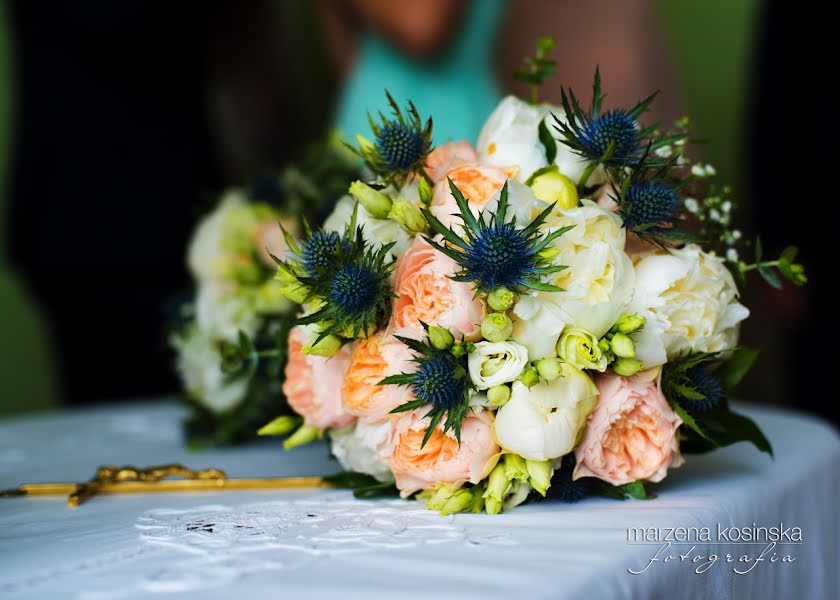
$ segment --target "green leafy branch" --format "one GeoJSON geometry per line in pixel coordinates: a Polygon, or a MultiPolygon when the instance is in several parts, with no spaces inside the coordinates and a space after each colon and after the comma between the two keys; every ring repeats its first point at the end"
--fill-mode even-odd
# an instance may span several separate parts
{"type": "Polygon", "coordinates": [[[558,41],[550,36],[541,36],[537,38],[535,57],[527,57],[523,59],[525,67],[518,69],[514,73],[514,78],[519,81],[526,83],[530,86],[530,102],[535,105],[538,103],[538,90],[545,80],[555,73],[556,69],[556,61],[547,58],[548,54],[552,51],[558,41]]]}
{"type": "Polygon", "coordinates": [[[799,250],[796,246],[789,246],[784,249],[777,260],[763,260],[763,251],[761,241],[757,238],[755,246],[755,262],[750,264],[742,261],[736,262],[734,272],[739,285],[744,286],[746,279],[746,274],[751,271],[757,271],[762,278],[771,286],[776,289],[782,289],[780,276],[797,286],[801,286],[807,283],[807,277],[802,264],[794,262],[799,250]]]}

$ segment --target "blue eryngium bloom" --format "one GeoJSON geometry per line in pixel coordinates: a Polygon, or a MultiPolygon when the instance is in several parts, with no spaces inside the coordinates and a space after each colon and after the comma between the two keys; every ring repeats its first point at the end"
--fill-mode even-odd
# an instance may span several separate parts
{"type": "Polygon", "coordinates": [[[341,266],[331,275],[329,283],[330,284],[329,299],[347,314],[353,314],[364,310],[368,306],[375,301],[378,291],[379,278],[370,265],[363,262],[351,262],[341,266]]]}
{"type": "Polygon", "coordinates": [[[621,163],[627,160],[637,149],[637,126],[635,120],[624,111],[616,110],[592,118],[585,122],[579,134],[578,141],[585,156],[592,161],[599,161],[610,152],[607,162],[621,163]]]}
{"type": "Polygon", "coordinates": [[[304,241],[301,253],[302,264],[308,275],[313,276],[320,272],[327,271],[335,266],[335,259],[338,245],[340,241],[339,233],[332,231],[318,230],[314,232],[304,241]]]}
{"type": "Polygon", "coordinates": [[[404,171],[409,169],[424,158],[426,150],[426,144],[421,131],[408,125],[397,122],[390,122],[380,129],[376,137],[375,145],[381,156],[386,167],[392,170],[404,171]]]}
{"type": "Polygon", "coordinates": [[[587,478],[573,479],[573,475],[576,464],[575,458],[573,454],[569,454],[562,459],[561,467],[556,470],[551,480],[551,484],[546,494],[546,499],[558,500],[567,503],[574,503],[580,501],[591,493],[592,489],[592,478],[587,478]]]}
{"type": "Polygon", "coordinates": [[[677,193],[670,187],[658,182],[645,182],[630,185],[620,202],[620,212],[626,227],[632,230],[660,231],[663,225],[671,225],[678,215],[679,206],[677,193]]]}
{"type": "Polygon", "coordinates": [[[691,414],[704,413],[720,405],[724,398],[724,392],[716,377],[700,366],[695,366],[686,371],[687,380],[685,387],[690,388],[694,393],[689,397],[685,394],[677,395],[676,402],[691,414]]]}
{"type": "Polygon", "coordinates": [[[473,215],[466,199],[454,183],[449,179],[450,189],[456,201],[464,227],[464,237],[444,225],[425,208],[423,212],[432,232],[443,236],[443,242],[438,242],[429,237],[425,238],[428,243],[457,262],[461,269],[451,277],[457,281],[471,282],[478,292],[489,293],[500,286],[521,294],[528,288],[544,291],[560,291],[559,287],[543,281],[545,277],[563,270],[566,266],[554,265],[541,254],[553,241],[572,227],[565,227],[541,236],[539,229],[554,207],[553,203],[524,228],[517,228],[515,219],[505,222],[508,203],[508,186],[506,182],[502,189],[496,212],[487,215],[483,212],[477,217],[473,215]]]}
{"type": "Polygon", "coordinates": [[[450,350],[440,350],[435,348],[428,339],[429,326],[422,322],[428,338],[424,341],[395,336],[415,352],[412,361],[419,366],[414,373],[403,373],[384,378],[378,385],[392,384],[409,386],[415,398],[391,410],[393,414],[428,407],[428,411],[424,416],[431,419],[424,437],[421,447],[425,445],[438,423],[445,417],[443,428],[444,433],[451,429],[460,443],[461,423],[469,409],[469,394],[472,384],[467,374],[467,353],[461,353],[457,355],[450,350]]]}

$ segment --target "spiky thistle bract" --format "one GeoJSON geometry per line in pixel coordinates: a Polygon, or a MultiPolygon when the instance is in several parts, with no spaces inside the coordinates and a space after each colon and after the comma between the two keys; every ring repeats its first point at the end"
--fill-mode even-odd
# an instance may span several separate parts
{"type": "Polygon", "coordinates": [[[432,126],[432,117],[423,122],[414,104],[409,100],[405,113],[400,108],[390,93],[386,91],[386,95],[393,114],[392,119],[379,112],[379,123],[368,113],[368,118],[375,140],[373,144],[354,151],[362,157],[371,171],[385,182],[400,188],[412,174],[423,174],[428,155],[432,148],[431,140],[432,126]]]}
{"type": "Polygon", "coordinates": [[[559,141],[592,164],[601,164],[610,169],[639,166],[643,157],[655,164],[656,162],[645,149],[654,150],[685,137],[683,133],[653,137],[659,125],[655,123],[645,127],[638,125],[638,119],[648,108],[659,92],[653,93],[628,110],[617,109],[601,112],[605,96],[601,90],[600,70],[596,68],[591,106],[588,112],[583,110],[577,97],[571,89],[561,88],[561,100],[565,115],[565,121],[554,115],[555,129],[563,136],[559,141]]]}
{"type": "MultiPolygon", "coordinates": [[[[421,448],[426,444],[435,428],[443,420],[443,432],[453,431],[460,445],[461,424],[469,410],[469,393],[472,386],[467,369],[467,354],[457,356],[448,350],[439,350],[434,348],[428,339],[421,341],[400,336],[394,336],[413,350],[415,354],[412,361],[417,364],[417,370],[412,373],[403,373],[384,378],[378,385],[402,385],[411,387],[414,398],[392,410],[391,413],[399,413],[429,407],[428,412],[423,416],[429,418],[430,422],[423,439],[421,448]]],[[[425,323],[421,323],[427,332],[429,328],[425,323]]]]}
{"type": "Polygon", "coordinates": [[[662,390],[668,400],[678,405],[691,415],[697,415],[719,407],[725,407],[727,403],[724,388],[710,367],[720,358],[721,352],[715,353],[698,353],[667,363],[663,369],[662,380],[662,390]]]}
{"type": "Polygon", "coordinates": [[[524,228],[517,227],[515,217],[506,222],[506,214],[508,206],[508,186],[507,181],[502,188],[495,213],[483,211],[476,216],[472,213],[467,200],[455,184],[449,179],[449,186],[459,208],[459,215],[464,225],[464,236],[460,235],[446,226],[426,209],[422,209],[431,231],[442,236],[440,243],[429,237],[424,237],[428,243],[454,260],[461,268],[452,276],[453,280],[472,283],[477,292],[489,293],[500,286],[521,294],[528,289],[543,291],[563,291],[558,287],[543,279],[566,268],[566,266],[554,264],[541,253],[555,240],[572,228],[564,227],[542,235],[539,229],[554,208],[554,204],[549,206],[524,228]]]}

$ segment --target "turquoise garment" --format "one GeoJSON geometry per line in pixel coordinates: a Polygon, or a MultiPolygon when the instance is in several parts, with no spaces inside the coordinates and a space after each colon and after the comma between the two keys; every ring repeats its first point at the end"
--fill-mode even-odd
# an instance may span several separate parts
{"type": "Polygon", "coordinates": [[[484,121],[499,102],[501,96],[493,71],[493,52],[495,39],[504,6],[504,0],[473,0],[467,10],[460,30],[445,53],[432,60],[420,62],[407,58],[385,41],[367,32],[362,37],[358,61],[340,97],[335,122],[340,134],[352,141],[359,132],[370,139],[371,133],[367,118],[368,111],[375,117],[380,110],[387,116],[391,115],[384,89],[390,92],[401,107],[409,100],[414,101],[422,118],[433,117],[433,144],[438,145],[447,141],[467,140],[474,144],[484,121]]]}

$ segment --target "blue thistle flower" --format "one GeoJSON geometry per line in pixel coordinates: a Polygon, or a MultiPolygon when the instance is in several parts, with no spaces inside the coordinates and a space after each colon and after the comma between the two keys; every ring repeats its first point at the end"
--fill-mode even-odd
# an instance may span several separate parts
{"type": "Polygon", "coordinates": [[[426,146],[425,141],[420,131],[409,126],[396,122],[390,122],[380,129],[376,137],[376,147],[382,157],[385,166],[389,169],[397,171],[406,171],[425,158],[426,146]]]}
{"type": "Polygon", "coordinates": [[[670,187],[658,182],[645,182],[630,185],[620,202],[622,216],[626,227],[632,230],[660,231],[663,225],[672,223],[678,215],[679,205],[677,193],[670,187]]]}
{"type": "Polygon", "coordinates": [[[585,156],[592,161],[599,161],[605,156],[612,145],[612,151],[606,162],[613,164],[619,164],[625,162],[638,149],[637,138],[637,124],[625,111],[615,110],[590,119],[583,126],[577,139],[585,156]]]}
{"type": "Polygon", "coordinates": [[[308,237],[304,243],[302,248],[301,255],[302,263],[307,274],[311,275],[328,270],[334,266],[337,249],[340,242],[340,237],[337,232],[331,231],[317,230],[308,237]]]}
{"type": "Polygon", "coordinates": [[[467,374],[467,353],[457,355],[449,350],[438,350],[432,346],[428,337],[428,326],[421,322],[427,333],[427,339],[423,341],[397,336],[396,337],[414,351],[415,355],[412,361],[419,366],[414,373],[403,373],[384,378],[378,385],[404,385],[410,387],[415,398],[393,409],[390,413],[399,413],[413,410],[428,406],[429,410],[424,416],[430,418],[430,423],[426,431],[421,447],[425,444],[440,421],[445,418],[443,428],[444,433],[452,429],[460,444],[461,423],[469,410],[469,394],[472,384],[467,374]]]}
{"type": "Polygon", "coordinates": [[[715,376],[699,366],[695,366],[688,369],[685,373],[687,380],[684,385],[699,396],[690,398],[685,394],[676,394],[675,401],[691,414],[704,413],[720,405],[724,399],[724,392],[720,384],[715,376]]]}
{"type": "Polygon", "coordinates": [[[549,206],[526,227],[518,228],[514,219],[510,222],[505,221],[508,202],[508,187],[506,182],[502,189],[497,210],[486,219],[484,211],[477,218],[473,215],[466,199],[450,179],[449,185],[458,206],[461,218],[464,224],[465,238],[444,225],[426,209],[421,209],[433,233],[443,235],[443,242],[438,242],[429,237],[425,238],[428,243],[457,262],[461,269],[451,277],[457,281],[471,282],[479,292],[488,293],[498,287],[506,287],[516,292],[522,292],[527,288],[545,291],[561,291],[558,287],[542,281],[543,277],[556,273],[567,267],[559,265],[553,265],[539,254],[552,242],[572,227],[561,228],[544,236],[540,235],[539,228],[553,209],[554,205],[549,206]]]}
{"type": "Polygon", "coordinates": [[[405,115],[392,96],[386,90],[386,95],[394,117],[389,119],[379,112],[380,123],[376,123],[372,117],[368,115],[370,125],[375,138],[374,144],[368,148],[363,147],[357,152],[365,162],[370,170],[387,183],[393,184],[400,188],[411,174],[422,173],[431,147],[432,118],[423,123],[414,104],[410,101],[405,115]]]}
{"type": "Polygon", "coordinates": [[[551,481],[551,484],[546,494],[546,499],[551,499],[560,501],[566,503],[574,503],[579,501],[591,494],[593,481],[589,478],[582,478],[577,480],[573,480],[573,474],[576,464],[574,455],[567,455],[562,460],[561,467],[555,471],[551,481]]]}
{"type": "Polygon", "coordinates": [[[354,314],[364,311],[377,298],[379,278],[367,264],[352,262],[341,266],[331,275],[329,283],[329,299],[347,314],[354,314]]]}

